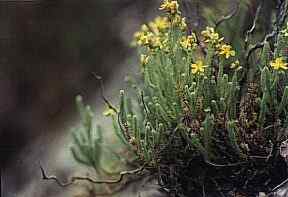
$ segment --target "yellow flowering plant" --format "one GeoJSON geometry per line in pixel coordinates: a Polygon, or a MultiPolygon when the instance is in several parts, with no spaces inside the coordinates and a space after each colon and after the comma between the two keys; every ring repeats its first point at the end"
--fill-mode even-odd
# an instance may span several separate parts
{"type": "Polygon", "coordinates": [[[192,34],[187,36],[183,36],[180,41],[180,44],[183,48],[184,49],[189,51],[196,48],[197,46],[197,39],[195,34],[193,32],[192,34]]]}
{"type": "Polygon", "coordinates": [[[203,65],[203,61],[199,60],[197,61],[195,62],[197,63],[193,63],[191,66],[193,75],[194,74],[204,74],[204,68],[208,66],[203,65]]]}
{"type": "Polygon", "coordinates": [[[224,56],[226,59],[230,58],[231,56],[235,56],[235,52],[230,45],[225,44],[221,44],[223,45],[220,45],[219,54],[224,56]]]}
{"type": "MultiPolygon", "coordinates": [[[[149,61],[146,65],[143,74],[145,89],[141,105],[144,109],[145,122],[137,130],[141,134],[137,134],[139,145],[135,150],[141,161],[149,161],[151,167],[160,168],[161,177],[165,176],[163,187],[179,190],[181,195],[185,196],[196,195],[198,189],[189,189],[197,187],[197,183],[192,183],[197,179],[195,170],[198,169],[193,163],[180,169],[172,168],[179,176],[171,176],[164,172],[167,163],[171,166],[184,162],[189,162],[184,158],[194,158],[190,154],[195,151],[202,157],[202,161],[206,167],[201,168],[204,172],[207,168],[220,166],[224,168],[230,166],[239,166],[243,170],[260,170],[256,167],[246,167],[247,163],[254,163],[253,155],[268,155],[271,150],[270,144],[276,135],[273,129],[265,129],[275,121],[269,114],[273,112],[275,117],[279,117],[282,121],[280,128],[288,128],[288,86],[284,85],[282,90],[277,89],[281,78],[285,75],[287,68],[287,56],[283,55],[283,43],[280,47],[275,43],[275,56],[271,57],[264,43],[263,51],[260,55],[260,66],[253,67],[249,59],[254,47],[246,48],[246,54],[242,55],[242,51],[236,51],[214,27],[207,27],[202,31],[189,34],[188,27],[180,11],[176,11],[179,7],[170,5],[171,1],[164,1],[160,9],[169,13],[166,17],[171,19],[169,28],[165,29],[167,49],[164,54],[161,48],[151,53],[151,47],[144,45],[140,46],[140,51],[148,51],[149,61]],[[168,142],[171,137],[176,139],[180,138],[185,141],[183,149],[188,148],[188,151],[181,151],[168,142]],[[187,176],[193,177],[188,185],[180,180],[187,176]],[[179,181],[173,185],[169,181],[174,178],[179,181]],[[231,150],[227,152],[219,151],[220,147],[231,150]],[[267,147],[267,152],[263,151],[263,147],[267,147]],[[246,85],[242,81],[247,78],[246,85]],[[247,70],[247,65],[252,66],[247,70]],[[264,129],[267,134],[262,134],[264,129]],[[165,147],[162,151],[160,147],[165,147]],[[186,174],[189,168],[190,172],[186,174]]],[[[213,172],[210,176],[221,178],[234,176],[235,172],[229,173],[221,171],[224,175],[213,172]]],[[[232,184],[245,184],[241,180],[231,178],[232,184]]],[[[284,41],[280,36],[285,36],[285,30],[281,30],[278,39],[284,41]]],[[[269,166],[270,170],[277,173],[275,167],[269,166]]],[[[261,173],[256,173],[256,177],[262,177],[261,173]]],[[[268,192],[264,185],[261,190],[268,192]]],[[[280,165],[287,166],[282,160],[280,165]]],[[[242,176],[250,176],[244,172],[242,176]]],[[[124,122],[128,119],[123,117],[124,122]]],[[[122,109],[123,114],[126,109],[122,109]]],[[[255,193],[259,192],[256,188],[255,193]]]]}
{"type": "Polygon", "coordinates": [[[179,5],[177,1],[175,0],[164,0],[159,9],[159,10],[163,10],[171,14],[172,15],[179,13],[179,5]]]}
{"type": "Polygon", "coordinates": [[[159,16],[155,18],[154,21],[149,22],[149,26],[151,29],[155,34],[159,34],[159,33],[164,31],[168,29],[170,25],[169,23],[169,19],[166,17],[161,17],[159,16]]]}
{"type": "MultiPolygon", "coordinates": [[[[179,2],[175,0],[164,0],[160,6],[163,16],[157,17],[147,25],[143,25],[134,35],[134,44],[139,52],[143,83],[132,85],[136,91],[136,98],[128,95],[121,89],[120,94],[120,102],[118,107],[108,107],[104,114],[112,118],[114,131],[119,140],[133,156],[133,164],[139,166],[136,170],[121,172],[118,180],[122,180],[124,174],[147,172],[156,177],[160,186],[171,196],[181,197],[196,196],[231,196],[255,196],[262,192],[271,194],[276,191],[288,176],[286,160],[288,154],[280,148],[287,149],[288,109],[288,100],[287,27],[283,26],[284,20],[272,24],[278,25],[274,32],[265,36],[264,41],[254,44],[250,39],[255,27],[248,30],[241,46],[236,46],[228,42],[228,38],[221,34],[221,23],[234,15],[226,16],[213,26],[209,26],[202,30],[190,29],[186,22],[185,17],[181,14],[179,2]]],[[[99,158],[92,155],[98,153],[99,140],[89,142],[90,138],[81,133],[74,135],[75,144],[72,149],[75,159],[89,166],[99,166],[99,158]]],[[[91,121],[90,110],[84,110],[84,118],[89,120],[83,123],[87,136],[91,136],[91,121]]],[[[278,10],[276,20],[282,20],[281,14],[286,12],[278,10]]],[[[102,183],[117,183],[117,181],[110,180],[102,183]]],[[[120,164],[124,160],[121,156],[120,164]]],[[[280,5],[278,9],[284,9],[280,5]]]]}
{"type": "Polygon", "coordinates": [[[280,71],[287,70],[288,68],[288,63],[285,62],[283,57],[279,57],[275,59],[276,60],[271,61],[270,66],[271,64],[272,69],[280,71]]]}
{"type": "Polygon", "coordinates": [[[202,35],[204,39],[204,42],[208,43],[217,44],[223,41],[225,39],[222,37],[220,37],[219,33],[215,32],[215,29],[212,27],[206,27],[206,29],[201,32],[202,35]]]}

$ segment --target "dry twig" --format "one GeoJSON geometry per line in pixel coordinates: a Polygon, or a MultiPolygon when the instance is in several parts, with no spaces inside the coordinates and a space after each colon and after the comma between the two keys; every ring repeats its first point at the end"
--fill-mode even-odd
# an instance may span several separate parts
{"type": "Polygon", "coordinates": [[[91,183],[98,184],[114,184],[119,183],[123,180],[124,176],[129,175],[136,174],[143,171],[145,169],[145,165],[144,165],[141,167],[134,170],[128,171],[123,171],[119,173],[119,177],[116,179],[112,180],[96,180],[90,177],[85,176],[77,176],[71,177],[70,181],[64,182],[60,181],[56,176],[52,175],[48,176],[45,171],[41,164],[40,165],[39,163],[43,181],[44,180],[54,180],[58,185],[62,187],[66,187],[71,185],[75,183],[77,181],[87,181],[91,183]]]}
{"type": "Polygon", "coordinates": [[[216,21],[215,25],[215,29],[216,29],[224,22],[232,18],[237,14],[238,10],[239,10],[240,2],[238,1],[235,8],[226,15],[221,17],[216,21]]]}
{"type": "Polygon", "coordinates": [[[116,113],[118,113],[117,109],[111,104],[109,100],[105,97],[104,92],[104,87],[103,78],[100,76],[94,73],[92,73],[95,78],[100,81],[101,95],[102,98],[106,105],[116,113]]]}
{"type": "MultiPolygon", "coordinates": [[[[249,49],[246,54],[246,62],[248,62],[251,55],[254,51],[260,48],[263,48],[266,42],[267,42],[275,37],[279,33],[280,27],[282,27],[284,22],[288,15],[288,7],[287,9],[288,3],[287,5],[286,1],[279,1],[281,2],[278,2],[277,10],[278,8],[277,14],[276,21],[274,24],[273,31],[270,33],[266,34],[266,35],[261,43],[260,41],[251,47],[249,49]]],[[[255,24],[255,26],[253,22],[252,28],[250,30],[254,31],[256,25],[256,21],[258,17],[259,13],[258,14],[256,13],[254,20],[255,24]]],[[[259,12],[261,12],[257,10],[259,9],[256,10],[259,12]]],[[[259,6],[258,8],[260,9],[259,6]]],[[[245,41],[246,43],[246,38],[245,41]]],[[[249,29],[248,31],[249,33],[249,29]]],[[[246,35],[247,36],[247,32],[246,35]]],[[[249,34],[248,32],[248,36],[249,34]]],[[[264,4],[264,1],[263,2],[264,4]]],[[[248,40],[247,41],[248,43],[248,40]]]]}
{"type": "Polygon", "coordinates": [[[245,42],[245,48],[246,50],[248,46],[249,36],[255,31],[256,25],[257,22],[260,14],[260,12],[263,6],[264,1],[262,0],[262,1],[258,7],[257,6],[256,14],[255,14],[251,28],[246,31],[245,42]]]}

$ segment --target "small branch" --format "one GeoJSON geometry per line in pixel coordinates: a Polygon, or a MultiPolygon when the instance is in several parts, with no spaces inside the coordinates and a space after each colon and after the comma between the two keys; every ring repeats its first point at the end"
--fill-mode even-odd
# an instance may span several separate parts
{"type": "Polygon", "coordinates": [[[106,105],[116,113],[118,113],[117,109],[113,106],[109,100],[105,97],[104,92],[104,85],[102,77],[94,73],[92,73],[95,78],[100,81],[101,92],[101,96],[106,105]]]}
{"type": "Polygon", "coordinates": [[[144,98],[144,93],[145,92],[141,91],[141,101],[143,105],[144,110],[147,116],[148,116],[149,112],[149,111],[145,103],[144,98]]]}
{"type": "Polygon", "coordinates": [[[276,148],[276,144],[273,144],[271,140],[269,141],[271,148],[267,157],[265,161],[267,163],[270,159],[271,158],[273,157],[273,153],[276,148]]]}
{"type": "Polygon", "coordinates": [[[236,7],[231,11],[230,11],[228,15],[220,17],[215,24],[215,29],[216,29],[224,22],[230,19],[236,15],[239,9],[240,3],[238,0],[236,7]]]}
{"type": "Polygon", "coordinates": [[[267,130],[275,127],[274,123],[273,125],[270,125],[264,128],[263,131],[266,131],[267,130]]]}
{"type": "Polygon", "coordinates": [[[205,163],[214,167],[233,167],[242,165],[248,163],[246,162],[240,162],[236,163],[224,164],[217,164],[207,160],[208,159],[203,160],[205,161],[205,163]]]}
{"type": "MultiPolygon", "coordinates": [[[[287,8],[288,5],[287,5],[286,1],[280,1],[279,3],[278,1],[277,12],[275,13],[279,13],[278,14],[276,18],[276,21],[274,25],[274,29],[271,33],[267,34],[262,42],[257,43],[250,48],[246,54],[246,61],[248,62],[251,55],[254,51],[260,48],[263,48],[264,44],[268,41],[276,36],[279,32],[279,27],[283,27],[282,26],[286,19],[288,15],[287,8]]],[[[255,22],[255,18],[256,18],[255,16],[254,20],[255,22]]],[[[257,10],[258,12],[258,9],[257,10]]]]}
{"type": "Polygon", "coordinates": [[[207,54],[207,50],[204,46],[200,40],[198,35],[197,32],[194,32],[196,37],[196,42],[198,46],[200,46],[201,51],[205,57],[207,54]]]}
{"type": "Polygon", "coordinates": [[[51,180],[55,181],[58,185],[62,187],[66,187],[71,185],[75,183],[77,181],[87,181],[91,183],[98,184],[113,184],[120,183],[126,175],[136,174],[143,171],[145,169],[145,165],[144,165],[141,167],[134,170],[120,172],[120,175],[118,179],[112,180],[94,180],[93,178],[89,177],[83,177],[77,176],[71,177],[71,180],[67,182],[63,182],[61,181],[55,176],[54,175],[48,176],[45,171],[41,164],[40,165],[39,163],[43,181],[44,180],[51,180]]]}
{"type": "Polygon", "coordinates": [[[272,31],[271,33],[267,34],[262,42],[259,42],[254,45],[247,51],[246,56],[246,62],[248,62],[251,55],[254,51],[260,48],[263,48],[266,42],[271,39],[276,35],[276,31],[272,31]]]}
{"type": "Polygon", "coordinates": [[[263,156],[253,155],[248,157],[250,158],[248,159],[261,159],[266,160],[269,155],[267,156],[263,156]]]}
{"type": "Polygon", "coordinates": [[[205,182],[203,182],[202,185],[202,197],[206,197],[205,186],[205,182]]]}
{"type": "Polygon", "coordinates": [[[245,48],[246,50],[248,46],[249,36],[255,31],[256,25],[256,24],[258,20],[260,13],[261,10],[263,5],[263,0],[262,1],[258,7],[256,11],[256,13],[254,17],[253,23],[251,27],[251,28],[246,31],[245,42],[245,48]]]}
{"type": "Polygon", "coordinates": [[[288,178],[281,183],[272,189],[269,193],[272,193],[279,189],[283,186],[288,183],[288,178]]]}
{"type": "Polygon", "coordinates": [[[273,155],[273,152],[274,148],[273,150],[274,144],[270,141],[271,148],[268,155],[267,156],[253,155],[252,155],[247,158],[252,159],[258,159],[265,160],[265,162],[268,162],[269,160],[273,155]]]}

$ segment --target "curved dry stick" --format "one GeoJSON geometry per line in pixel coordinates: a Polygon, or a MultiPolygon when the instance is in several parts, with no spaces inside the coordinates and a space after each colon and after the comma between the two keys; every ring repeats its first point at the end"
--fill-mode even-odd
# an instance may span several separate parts
{"type": "Polygon", "coordinates": [[[126,175],[136,174],[143,171],[145,169],[145,165],[144,165],[141,167],[134,170],[128,171],[124,171],[120,172],[120,175],[118,179],[112,180],[96,180],[90,177],[85,177],[77,176],[71,177],[71,180],[67,182],[63,182],[59,180],[56,176],[52,175],[48,176],[45,171],[41,164],[40,165],[39,163],[43,181],[44,180],[54,180],[58,185],[62,187],[66,187],[71,185],[75,183],[77,181],[87,181],[91,183],[98,184],[113,184],[120,183],[126,175]]]}
{"type": "Polygon", "coordinates": [[[113,106],[105,96],[104,93],[104,87],[103,78],[95,73],[92,73],[95,78],[100,81],[101,92],[101,96],[106,105],[116,113],[118,113],[117,109],[113,106]]]}
{"type": "Polygon", "coordinates": [[[253,24],[252,24],[251,28],[246,31],[245,42],[245,49],[247,49],[248,45],[249,37],[255,30],[257,21],[259,17],[261,9],[262,9],[264,1],[262,0],[260,4],[257,8],[256,13],[253,20],[253,24]]]}
{"type": "Polygon", "coordinates": [[[105,96],[104,93],[104,87],[103,78],[95,73],[92,73],[95,78],[100,81],[101,91],[101,96],[106,105],[111,109],[117,114],[117,121],[120,128],[122,132],[125,132],[125,128],[124,130],[121,120],[120,122],[120,114],[117,109],[113,106],[105,96]]]}
{"type": "Polygon", "coordinates": [[[247,52],[246,57],[246,61],[248,62],[251,55],[254,51],[260,48],[263,48],[266,42],[275,37],[279,32],[279,27],[277,26],[281,26],[284,22],[288,15],[287,9],[287,5],[284,1],[282,2],[278,2],[278,7],[277,11],[279,14],[277,18],[277,20],[275,24],[274,25],[274,30],[270,33],[266,35],[262,42],[257,43],[250,48],[247,52]]]}
{"type": "Polygon", "coordinates": [[[236,7],[237,8],[235,8],[231,11],[230,11],[228,15],[223,16],[219,18],[215,24],[215,29],[219,28],[217,27],[219,26],[225,21],[229,20],[230,19],[236,15],[238,11],[240,6],[240,2],[238,0],[236,7]]]}
{"type": "Polygon", "coordinates": [[[210,161],[206,159],[204,159],[204,161],[205,163],[214,167],[233,167],[243,165],[248,163],[246,162],[240,162],[236,163],[222,164],[217,164],[210,161]]]}
{"type": "Polygon", "coordinates": [[[254,51],[260,48],[263,48],[266,42],[272,38],[276,35],[276,31],[272,31],[271,33],[267,34],[262,42],[257,43],[250,48],[247,53],[246,57],[246,61],[248,62],[251,55],[254,51]]]}

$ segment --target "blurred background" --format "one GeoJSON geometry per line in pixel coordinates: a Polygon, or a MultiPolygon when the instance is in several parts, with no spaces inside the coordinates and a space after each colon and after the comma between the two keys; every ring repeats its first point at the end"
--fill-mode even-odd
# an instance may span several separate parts
{"type": "Polygon", "coordinates": [[[65,173],[69,170],[69,164],[75,162],[71,159],[69,151],[70,133],[71,127],[77,125],[78,116],[74,102],[76,95],[81,94],[86,102],[94,106],[98,103],[102,106],[101,100],[98,93],[99,83],[92,74],[95,73],[103,77],[105,84],[105,89],[110,99],[117,95],[125,75],[124,71],[131,72],[136,67],[135,52],[129,45],[134,32],[149,16],[153,15],[151,7],[158,6],[156,0],[87,0],[83,1],[77,0],[0,0],[0,88],[1,92],[0,101],[0,156],[1,178],[1,194],[6,197],[15,196],[54,196],[63,191],[59,188],[53,189],[53,183],[46,191],[47,185],[34,185],[34,182],[42,182],[38,162],[42,162],[49,169],[65,173]],[[118,82],[112,84],[113,80],[118,82]]]}
{"type": "MultiPolygon", "coordinates": [[[[122,85],[125,74],[137,74],[137,63],[136,52],[130,45],[133,34],[141,24],[150,20],[157,14],[160,0],[14,0],[0,0],[0,142],[1,195],[5,197],[24,196],[30,197],[35,196],[75,196],[52,183],[43,183],[38,165],[40,161],[52,173],[57,174],[65,179],[71,173],[81,171],[69,154],[70,129],[78,123],[78,115],[75,109],[74,101],[76,95],[81,94],[85,101],[97,109],[97,114],[102,114],[102,104],[99,92],[99,84],[93,75],[93,72],[103,77],[105,84],[105,92],[110,100],[117,100],[118,92],[122,85]]],[[[183,0],[190,26],[197,29],[205,26],[202,15],[207,7],[219,16],[226,13],[235,5],[236,0],[183,0]]],[[[257,8],[258,0],[251,0],[248,11],[245,15],[249,20],[257,8]]],[[[105,121],[96,116],[98,122],[105,121]]],[[[250,25],[248,19],[244,26],[250,25]]]]}
{"type": "MultiPolygon", "coordinates": [[[[140,1],[123,0],[119,1],[105,0],[88,0],[83,3],[76,0],[60,0],[6,1],[0,0],[0,39],[1,43],[0,47],[0,86],[1,92],[0,103],[1,147],[12,151],[25,146],[30,139],[45,128],[53,132],[53,128],[57,128],[73,115],[74,96],[81,94],[89,99],[97,90],[97,82],[93,76],[93,72],[103,76],[104,80],[109,81],[112,73],[118,71],[122,62],[133,52],[129,45],[128,40],[132,38],[132,31],[137,29],[137,24],[146,17],[140,14],[145,12],[149,4],[149,0],[144,3],[140,1]],[[128,22],[129,26],[124,23],[128,22]]],[[[1,162],[7,163],[10,157],[1,154],[1,162]]]]}

